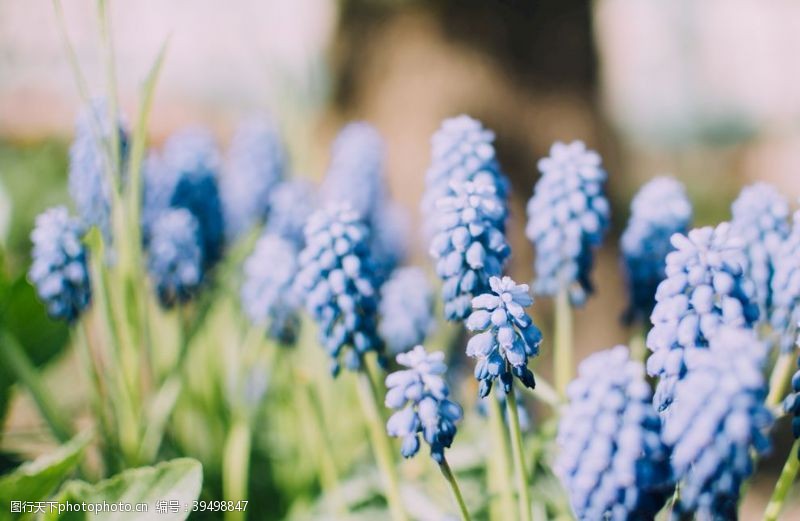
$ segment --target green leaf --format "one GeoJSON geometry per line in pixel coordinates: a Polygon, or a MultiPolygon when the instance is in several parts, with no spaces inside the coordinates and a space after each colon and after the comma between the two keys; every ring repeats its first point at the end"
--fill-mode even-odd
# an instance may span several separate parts
{"type": "MultiPolygon", "coordinates": [[[[180,458],[152,466],[127,470],[107,480],[92,484],[81,481],[72,481],[65,484],[57,499],[60,504],[69,504],[86,503],[130,506],[135,510],[138,505],[145,505],[145,512],[102,512],[103,521],[123,520],[127,521],[140,520],[179,521],[187,518],[192,508],[192,502],[199,497],[202,483],[202,466],[196,459],[180,458]],[[157,503],[170,502],[178,505],[178,512],[157,513],[157,503]]],[[[41,518],[45,521],[68,521],[91,519],[96,519],[96,514],[87,512],[64,512],[60,513],[51,511],[41,518]]]]}
{"type": "Polygon", "coordinates": [[[25,463],[9,474],[0,477],[0,519],[11,519],[10,501],[40,501],[50,496],[60,483],[65,480],[81,460],[84,451],[92,437],[87,431],[78,435],[52,453],[40,457],[33,461],[25,463]]]}

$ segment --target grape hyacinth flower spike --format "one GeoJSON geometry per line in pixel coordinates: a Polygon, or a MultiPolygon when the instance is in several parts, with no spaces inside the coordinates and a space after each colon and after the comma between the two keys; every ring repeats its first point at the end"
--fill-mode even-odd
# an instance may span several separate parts
{"type": "Polygon", "coordinates": [[[81,314],[90,304],[92,290],[88,266],[88,252],[81,240],[83,229],[78,220],[69,216],[67,208],[60,206],[45,211],[37,217],[35,227],[31,235],[33,246],[32,256],[33,260],[28,276],[51,317],[72,323],[78,319],[81,314]]]}
{"type": "Polygon", "coordinates": [[[505,201],[499,196],[497,184],[489,177],[479,177],[472,181],[451,183],[451,194],[437,200],[437,232],[431,243],[430,253],[436,262],[436,273],[443,281],[444,314],[447,320],[463,320],[470,312],[472,298],[489,290],[489,278],[501,275],[504,264],[511,251],[505,236],[505,222],[508,212],[505,201]]]}
{"type": "Polygon", "coordinates": [[[744,252],[741,242],[731,235],[729,223],[723,223],[714,228],[709,227],[694,229],[688,235],[674,234],[670,240],[675,248],[666,258],[666,279],[659,284],[656,294],[656,305],[651,316],[653,327],[647,337],[647,347],[653,352],[647,362],[648,374],[660,377],[654,398],[655,405],[662,411],[666,410],[672,401],[675,384],[686,373],[686,360],[696,352],[707,348],[711,338],[721,325],[752,327],[758,318],[758,307],[751,299],[751,286],[743,274],[744,252]]]}
{"type": "Polygon", "coordinates": [[[256,224],[263,222],[267,218],[271,194],[274,188],[282,181],[286,167],[286,157],[277,128],[266,118],[254,118],[245,121],[239,125],[229,147],[224,174],[220,180],[220,190],[224,208],[226,232],[229,240],[236,238],[256,224]]]}
{"type": "Polygon", "coordinates": [[[538,295],[554,296],[566,291],[573,305],[582,305],[592,290],[590,275],[593,264],[594,251],[602,242],[609,224],[609,204],[603,190],[607,175],[601,164],[599,153],[587,149],[582,141],[575,141],[569,144],[557,142],[552,145],[549,156],[540,160],[537,166],[542,174],[527,205],[528,222],[525,233],[536,249],[536,280],[533,291],[538,295]]]}
{"type": "Polygon", "coordinates": [[[646,322],[649,318],[655,305],[655,296],[658,284],[666,277],[665,268],[665,258],[672,248],[670,238],[675,233],[686,233],[692,217],[692,207],[682,183],[670,177],[657,177],[643,186],[636,195],[631,204],[631,215],[620,242],[623,265],[629,296],[629,304],[624,316],[625,323],[646,322]]]}
{"type": "Polygon", "coordinates": [[[774,265],[775,270],[772,279],[772,311],[770,318],[772,329],[778,337],[778,343],[782,354],[789,354],[792,350],[800,330],[797,326],[800,321],[800,211],[796,211],[793,217],[793,225],[790,234],[779,248],[774,265]]]}
{"type": "Polygon", "coordinates": [[[486,397],[490,392],[494,381],[499,378],[506,392],[510,392],[513,376],[517,377],[523,385],[529,388],[535,388],[535,380],[532,372],[527,366],[528,358],[537,356],[542,335],[524,309],[534,304],[527,285],[515,283],[510,277],[492,277],[489,281],[490,291],[475,297],[472,301],[473,312],[466,321],[467,330],[477,333],[468,341],[466,355],[477,359],[475,376],[479,383],[479,396],[486,397]]]}
{"type": "Polygon", "coordinates": [[[671,475],[668,449],[660,440],[661,422],[651,403],[651,390],[646,381],[642,364],[630,359],[627,347],[617,346],[611,349],[592,354],[580,364],[577,377],[567,389],[569,401],[559,423],[557,441],[560,450],[555,465],[555,470],[565,487],[577,519],[591,521],[603,519],[612,520],[653,519],[671,493],[671,475]]]}
{"type": "Polygon", "coordinates": [[[434,327],[433,313],[433,296],[431,287],[425,274],[421,269],[413,267],[404,267],[395,271],[390,278],[382,287],[380,292],[381,296],[379,307],[380,317],[379,332],[387,347],[391,353],[397,354],[407,351],[413,347],[422,343],[434,327]]]}
{"type": "Polygon", "coordinates": [[[764,183],[756,183],[743,189],[732,205],[732,216],[731,225],[732,233],[743,240],[746,256],[745,275],[754,283],[754,298],[759,307],[761,321],[767,321],[772,307],[772,280],[779,249],[789,233],[789,208],[787,200],[771,185],[764,183]]]}
{"type": "Polygon", "coordinates": [[[371,351],[378,353],[380,362],[383,346],[377,331],[378,295],[370,257],[368,228],[358,214],[345,204],[325,207],[311,215],[305,229],[305,247],[299,257],[300,270],[295,282],[308,312],[318,324],[320,341],[332,359],[331,371],[334,376],[338,374],[342,355],[347,367],[352,370],[362,369],[364,355],[371,351]]]}
{"type": "Polygon", "coordinates": [[[241,301],[243,310],[254,325],[264,328],[268,336],[286,344],[294,343],[300,325],[299,314],[301,306],[293,284],[298,268],[298,250],[294,243],[277,235],[267,232],[259,239],[252,253],[244,263],[244,279],[241,290],[241,301]]]}
{"type": "Polygon", "coordinates": [[[305,243],[304,234],[304,227],[309,217],[313,212],[316,205],[316,195],[314,187],[309,181],[299,178],[294,178],[281,183],[270,193],[270,214],[265,229],[270,233],[278,235],[287,240],[291,241],[297,248],[302,249],[305,243]]]}
{"type": "Polygon", "coordinates": [[[154,284],[159,301],[163,307],[168,308],[188,302],[198,292],[203,279],[203,252],[198,221],[191,212],[182,208],[168,210],[160,214],[153,224],[147,252],[147,269],[154,284]]]}
{"type": "Polygon", "coordinates": [[[771,447],[767,433],[774,419],[764,403],[768,388],[762,372],[768,350],[766,345],[759,341],[752,329],[723,326],[712,338],[708,349],[696,350],[687,359],[687,375],[675,385],[674,402],[663,422],[662,439],[671,449],[671,464],[675,478],[680,482],[680,496],[673,508],[673,519],[684,519],[693,514],[698,520],[737,519],[737,510],[742,483],[753,473],[752,453],[763,454],[771,447]]]}

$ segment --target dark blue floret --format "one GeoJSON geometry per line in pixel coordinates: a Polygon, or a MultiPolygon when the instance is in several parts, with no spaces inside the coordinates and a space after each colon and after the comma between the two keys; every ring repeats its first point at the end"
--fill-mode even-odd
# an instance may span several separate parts
{"type": "Polygon", "coordinates": [[[452,445],[457,430],[456,423],[462,418],[462,409],[458,404],[448,399],[449,389],[443,377],[447,369],[442,352],[427,353],[423,346],[419,345],[409,352],[397,354],[397,362],[409,369],[402,369],[388,375],[386,379],[387,392],[385,402],[386,406],[397,411],[387,421],[387,431],[390,436],[402,438],[401,454],[406,458],[415,456],[420,447],[419,436],[429,445],[432,458],[438,463],[444,462],[444,450],[452,445]]]}
{"type": "Polygon", "coordinates": [[[197,293],[203,280],[203,252],[199,224],[193,214],[185,209],[179,208],[163,211],[153,224],[147,254],[147,267],[161,305],[168,308],[188,301],[197,293]]]}
{"type": "Polygon", "coordinates": [[[38,296],[46,306],[48,314],[53,318],[74,322],[89,305],[91,298],[91,283],[88,268],[88,253],[81,240],[83,229],[77,219],[70,217],[65,207],[57,207],[48,210],[38,216],[31,237],[33,244],[33,262],[28,274],[29,280],[36,288],[38,296]]]}
{"type": "Polygon", "coordinates": [[[648,321],[655,305],[655,295],[658,284],[666,277],[665,268],[665,258],[672,248],[670,237],[675,233],[686,233],[692,217],[692,208],[682,184],[673,178],[659,177],[647,183],[635,196],[631,205],[631,215],[620,242],[623,264],[629,295],[629,303],[624,318],[627,323],[648,321]]]}
{"type": "MultiPolygon", "coordinates": [[[[74,202],[83,224],[88,227],[96,226],[100,229],[107,244],[111,243],[111,225],[110,221],[111,203],[111,148],[110,141],[112,134],[107,103],[102,99],[94,101],[80,112],[75,124],[75,136],[70,148],[69,178],[68,183],[69,192],[74,202]]],[[[127,162],[128,150],[128,135],[120,121],[115,129],[118,134],[120,149],[120,164],[117,171],[121,174],[127,162]]]]}
{"type": "Polygon", "coordinates": [[[425,274],[421,269],[413,267],[405,267],[395,271],[386,283],[381,287],[380,316],[379,332],[390,352],[397,354],[408,350],[417,345],[422,344],[434,326],[433,311],[433,296],[431,287],[425,274]]]}
{"type": "Polygon", "coordinates": [[[254,325],[264,328],[268,336],[289,345],[295,341],[300,322],[299,313],[302,306],[293,284],[298,270],[298,249],[294,243],[278,235],[267,232],[258,241],[253,252],[244,264],[244,278],[241,290],[241,301],[243,310],[254,325]]]}
{"type": "Polygon", "coordinates": [[[601,164],[601,158],[596,152],[587,149],[581,140],[567,144],[557,142],[551,147],[550,156],[540,160],[538,166],[542,175],[535,187],[534,193],[527,206],[528,221],[526,235],[536,248],[536,280],[534,286],[535,294],[553,296],[563,291],[568,291],[572,305],[582,305],[593,289],[590,278],[595,249],[601,245],[609,224],[609,205],[603,190],[607,175],[601,164]]]}
{"type": "Polygon", "coordinates": [[[673,508],[673,519],[685,519],[692,515],[699,520],[736,520],[741,485],[753,472],[753,453],[764,454],[771,446],[767,434],[774,418],[764,404],[767,393],[767,384],[761,373],[768,350],[766,345],[758,341],[752,329],[722,327],[712,338],[708,349],[694,350],[691,356],[687,356],[687,375],[675,385],[674,402],[664,420],[662,438],[672,451],[671,464],[676,479],[680,480],[680,496],[673,508]]]}
{"type": "Polygon", "coordinates": [[[268,120],[261,118],[252,118],[239,125],[229,147],[223,176],[220,181],[220,188],[224,205],[227,236],[231,241],[255,225],[263,222],[267,218],[272,190],[283,180],[286,167],[286,157],[277,128],[268,120]]]}
{"type": "Polygon", "coordinates": [[[579,520],[593,521],[604,520],[620,521],[653,519],[671,493],[672,480],[669,462],[669,451],[660,439],[661,423],[651,404],[651,390],[645,380],[642,363],[629,359],[628,349],[624,345],[590,355],[580,364],[577,378],[567,388],[569,403],[559,423],[557,441],[560,450],[554,469],[567,490],[574,513],[579,520]]]}
{"type": "Polygon", "coordinates": [[[518,285],[510,277],[490,277],[490,290],[483,294],[476,296],[472,301],[473,310],[466,322],[467,329],[476,333],[469,341],[466,350],[467,355],[477,359],[474,375],[479,382],[479,395],[483,398],[489,394],[495,380],[499,378],[506,393],[510,392],[513,376],[517,377],[523,385],[529,388],[535,388],[534,374],[527,366],[528,358],[537,356],[542,335],[524,309],[534,304],[527,284],[518,285]]]}
{"type": "Polygon", "coordinates": [[[675,234],[671,239],[674,249],[666,258],[666,279],[659,284],[656,295],[657,303],[651,316],[653,327],[647,337],[647,347],[653,352],[647,362],[648,374],[660,377],[653,402],[660,410],[666,410],[672,401],[675,383],[686,373],[686,360],[696,352],[707,349],[711,338],[721,325],[751,327],[757,322],[759,314],[757,305],[751,300],[752,284],[745,278],[743,270],[745,255],[741,241],[731,235],[728,222],[714,228],[708,227],[691,230],[688,235],[675,234]]]}
{"type": "Polygon", "coordinates": [[[332,374],[338,374],[342,357],[348,369],[357,370],[362,368],[364,354],[373,351],[377,352],[381,361],[383,346],[377,331],[378,305],[378,290],[370,256],[368,227],[355,211],[345,204],[326,207],[317,211],[309,218],[305,231],[305,247],[299,257],[300,271],[295,282],[297,288],[304,301],[306,309],[318,325],[320,342],[332,358],[332,374]]]}

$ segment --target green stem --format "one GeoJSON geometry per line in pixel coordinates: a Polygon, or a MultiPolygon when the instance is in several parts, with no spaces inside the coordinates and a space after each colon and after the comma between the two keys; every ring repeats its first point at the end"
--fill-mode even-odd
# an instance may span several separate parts
{"type": "Polygon", "coordinates": [[[572,311],[567,291],[560,291],[556,298],[555,321],[555,330],[554,334],[555,340],[554,366],[555,378],[555,385],[558,392],[565,397],[566,389],[573,376],[573,342],[572,319],[572,311]]]}
{"type": "Polygon", "coordinates": [[[647,357],[647,350],[645,340],[645,329],[641,326],[637,325],[633,327],[633,332],[630,339],[629,346],[632,360],[645,362],[647,357]]]}
{"type": "MultiPolygon", "coordinates": [[[[251,447],[251,434],[249,422],[242,416],[235,420],[227,435],[224,448],[223,471],[223,492],[225,500],[235,502],[248,500],[248,491],[249,467],[251,447]]],[[[245,511],[233,509],[225,512],[225,521],[240,521],[245,519],[245,511]]]]}
{"type": "Polygon", "coordinates": [[[403,521],[407,519],[402,503],[398,479],[395,473],[391,445],[385,430],[384,422],[378,404],[378,400],[375,389],[369,376],[366,372],[360,371],[357,376],[357,389],[362,408],[367,421],[368,428],[376,461],[384,483],[384,488],[392,519],[396,521],[403,521]]]}
{"type": "Polygon", "coordinates": [[[500,498],[501,512],[501,519],[515,519],[515,511],[512,492],[513,486],[511,481],[512,469],[509,454],[509,443],[504,422],[504,414],[496,397],[490,395],[483,399],[489,400],[489,411],[493,442],[493,449],[488,456],[494,461],[499,462],[497,477],[497,483],[490,483],[497,487],[496,491],[500,498]]]}
{"type": "Polygon", "coordinates": [[[526,466],[517,406],[513,384],[506,396],[506,402],[508,410],[509,426],[511,437],[512,454],[515,461],[516,479],[517,483],[520,519],[524,521],[531,521],[531,504],[527,479],[527,471],[526,466]]]}
{"type": "Polygon", "coordinates": [[[72,434],[69,425],[60,414],[61,409],[52,401],[51,395],[44,386],[36,369],[31,362],[24,350],[15,338],[6,332],[2,332],[2,345],[0,345],[0,355],[5,365],[11,369],[17,378],[27,389],[37,406],[43,418],[56,438],[61,442],[65,442],[72,438],[72,434]]]}
{"type": "MultiPolygon", "coordinates": [[[[108,444],[111,439],[112,430],[108,416],[105,407],[106,392],[100,374],[97,361],[93,355],[86,330],[86,324],[85,321],[75,328],[73,342],[76,346],[87,376],[91,381],[93,388],[89,390],[91,397],[92,407],[100,425],[104,443],[108,444]]],[[[111,449],[106,446],[106,450],[111,449]]]]}
{"type": "Polygon", "coordinates": [[[443,457],[442,461],[440,464],[440,470],[448,482],[453,492],[453,494],[460,510],[462,521],[472,521],[462,495],[459,486],[446,458],[443,457]]]}
{"type": "Polygon", "coordinates": [[[790,352],[788,353],[780,353],[773,369],[770,379],[770,387],[768,395],[766,399],[766,405],[771,408],[780,404],[784,396],[786,388],[795,370],[795,355],[790,352]]]}
{"type": "Polygon", "coordinates": [[[800,468],[800,461],[798,451],[800,451],[800,438],[793,445],[782,470],[764,514],[763,521],[776,521],[783,507],[789,492],[800,468]]]}

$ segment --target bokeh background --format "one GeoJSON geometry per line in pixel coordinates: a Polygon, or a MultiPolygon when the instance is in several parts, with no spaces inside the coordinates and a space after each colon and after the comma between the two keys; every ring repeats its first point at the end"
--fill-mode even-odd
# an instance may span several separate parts
{"type": "MultiPolygon", "coordinates": [[[[443,118],[466,112],[496,131],[498,156],[514,187],[510,232],[514,254],[510,269],[518,280],[532,278],[532,250],[524,238],[524,206],[537,179],[536,162],[555,140],[581,139],[602,153],[608,172],[614,226],[595,268],[596,294],[575,317],[578,359],[593,351],[626,341],[630,334],[618,322],[625,304],[616,243],[627,218],[630,197],[645,180],[660,174],[673,174],[686,184],[695,209],[695,225],[712,224],[729,218],[729,206],[741,187],[758,179],[773,183],[796,204],[800,187],[800,4],[792,0],[674,0],[562,0],[558,2],[531,0],[235,0],[141,0],[110,5],[123,112],[134,114],[142,81],[163,42],[168,39],[168,52],[151,116],[151,139],[156,144],[184,124],[206,124],[224,146],[240,118],[258,112],[268,113],[282,125],[294,171],[318,180],[324,174],[331,139],[345,121],[366,119],[377,127],[387,141],[387,176],[393,196],[407,207],[419,230],[418,206],[429,156],[429,138],[443,118]]],[[[67,149],[80,100],[49,0],[0,0],[0,238],[5,248],[8,275],[1,308],[23,337],[34,339],[35,359],[66,407],[78,407],[82,399],[72,379],[77,364],[60,349],[68,334],[54,323],[32,321],[26,311],[37,304],[23,282],[30,251],[29,233],[36,214],[50,205],[66,202],[67,149]]],[[[34,408],[5,375],[0,405],[7,410],[0,448],[4,453],[37,453],[49,443],[34,408]]],[[[66,23],[91,90],[100,94],[104,88],[101,46],[93,0],[64,1],[66,23]]],[[[764,462],[742,513],[745,520],[760,513],[790,440],[778,438],[773,458],[764,462]]],[[[427,263],[422,236],[413,241],[415,260],[427,263]]],[[[796,492],[785,519],[800,518],[800,494],[796,492]]],[[[549,302],[541,301],[533,312],[547,321],[549,302]]],[[[547,348],[535,364],[548,374],[547,348]]]]}

